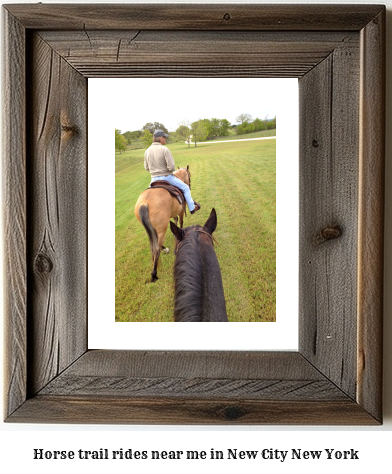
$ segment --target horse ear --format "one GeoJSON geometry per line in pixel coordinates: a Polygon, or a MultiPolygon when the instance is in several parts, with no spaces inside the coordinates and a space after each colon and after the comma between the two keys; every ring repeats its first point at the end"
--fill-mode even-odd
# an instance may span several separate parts
{"type": "Polygon", "coordinates": [[[217,226],[217,216],[216,212],[214,208],[213,207],[209,217],[204,226],[204,227],[209,234],[212,235],[212,234],[215,230],[217,226]]]}
{"type": "Polygon", "coordinates": [[[189,172],[189,165],[187,165],[187,169],[189,172]]]}
{"type": "Polygon", "coordinates": [[[180,241],[182,240],[182,230],[173,223],[175,222],[170,221],[170,227],[171,231],[177,240],[180,241]]]}
{"type": "Polygon", "coordinates": [[[179,166],[177,166],[177,169],[179,169],[179,166]]]}

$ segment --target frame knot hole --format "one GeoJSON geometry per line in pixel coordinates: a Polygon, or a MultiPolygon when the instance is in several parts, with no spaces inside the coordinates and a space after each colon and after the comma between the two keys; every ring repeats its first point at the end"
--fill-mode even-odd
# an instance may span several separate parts
{"type": "Polygon", "coordinates": [[[240,407],[234,406],[229,406],[224,409],[224,417],[228,420],[235,420],[243,416],[243,411],[240,407]]]}
{"type": "Polygon", "coordinates": [[[319,147],[319,143],[317,139],[313,139],[312,141],[312,145],[314,148],[318,148],[319,147]]]}
{"type": "Polygon", "coordinates": [[[319,233],[317,234],[316,239],[316,243],[319,244],[335,239],[339,238],[342,234],[342,230],[340,226],[336,225],[330,225],[332,226],[327,226],[321,229],[319,233]]]}
{"type": "Polygon", "coordinates": [[[76,126],[71,125],[67,125],[63,124],[62,126],[61,124],[61,130],[64,132],[73,134],[78,132],[76,126]]]}
{"type": "Polygon", "coordinates": [[[36,271],[40,274],[48,274],[52,271],[53,267],[53,263],[49,256],[41,252],[39,252],[36,257],[34,263],[34,267],[36,271]]]}
{"type": "Polygon", "coordinates": [[[60,116],[60,123],[62,134],[62,139],[63,139],[67,140],[78,133],[78,130],[76,126],[70,118],[69,115],[66,110],[62,110],[60,116]]]}
{"type": "Polygon", "coordinates": [[[231,15],[229,13],[225,13],[223,17],[224,20],[226,21],[230,21],[231,19],[231,15]]]}

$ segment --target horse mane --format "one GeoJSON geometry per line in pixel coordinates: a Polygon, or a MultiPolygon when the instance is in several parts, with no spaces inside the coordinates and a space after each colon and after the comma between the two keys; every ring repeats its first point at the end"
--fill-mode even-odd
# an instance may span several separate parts
{"type": "MultiPolygon", "coordinates": [[[[194,322],[201,321],[202,315],[202,277],[203,267],[201,255],[198,242],[199,232],[191,232],[188,237],[181,242],[181,247],[177,254],[174,268],[175,288],[175,301],[174,314],[176,322],[194,322]]],[[[192,226],[191,228],[203,228],[200,226],[192,226]]]]}

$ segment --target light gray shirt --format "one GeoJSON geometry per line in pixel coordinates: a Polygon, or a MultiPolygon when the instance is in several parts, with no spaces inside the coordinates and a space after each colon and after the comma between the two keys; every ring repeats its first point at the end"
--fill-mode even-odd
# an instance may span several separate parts
{"type": "Polygon", "coordinates": [[[169,149],[165,146],[158,142],[153,142],[151,146],[145,151],[144,158],[144,165],[145,169],[151,173],[151,177],[161,176],[166,175],[172,175],[175,170],[175,166],[174,159],[169,149]]]}

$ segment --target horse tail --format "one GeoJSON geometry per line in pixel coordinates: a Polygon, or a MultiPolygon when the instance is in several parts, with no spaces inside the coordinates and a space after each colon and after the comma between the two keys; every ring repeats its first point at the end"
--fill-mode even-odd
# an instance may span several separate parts
{"type": "Polygon", "coordinates": [[[152,260],[155,261],[155,259],[159,254],[158,241],[158,237],[156,232],[150,221],[149,216],[149,210],[148,203],[142,203],[139,208],[139,215],[141,222],[145,229],[147,233],[149,239],[151,251],[152,260]]]}

